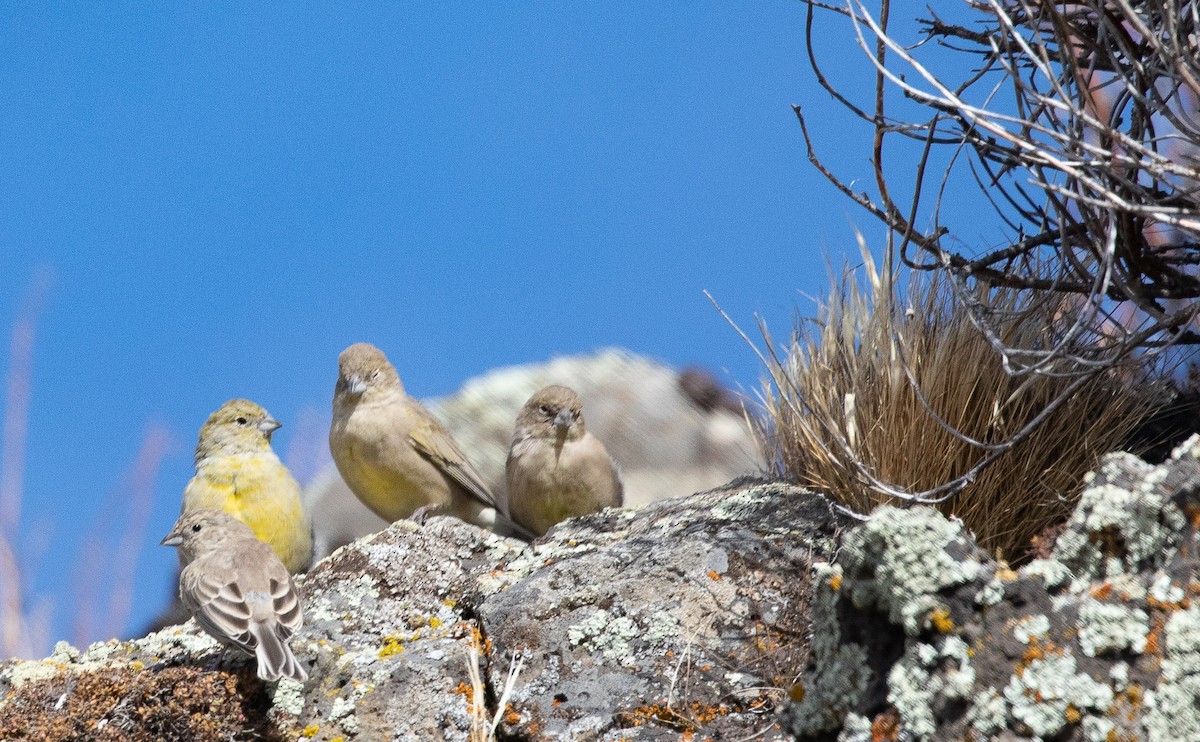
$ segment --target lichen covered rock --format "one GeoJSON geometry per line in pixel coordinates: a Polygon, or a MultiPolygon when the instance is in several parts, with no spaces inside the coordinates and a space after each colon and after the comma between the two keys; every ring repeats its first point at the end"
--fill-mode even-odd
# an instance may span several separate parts
{"type": "MultiPolygon", "coordinates": [[[[512,693],[506,731],[525,738],[572,740],[613,733],[615,738],[632,739],[670,729],[739,735],[770,726],[763,713],[778,706],[806,660],[810,566],[815,555],[831,555],[841,520],[823,499],[786,485],[761,485],[713,492],[689,499],[695,511],[681,511],[675,502],[656,503],[639,512],[613,512],[610,522],[587,518],[565,524],[494,576],[501,586],[479,608],[480,623],[499,657],[522,656],[525,665],[512,693]]],[[[505,664],[490,664],[493,686],[502,685],[505,664]]]]}
{"type": "Polygon", "coordinates": [[[1016,572],[980,553],[960,525],[927,508],[881,508],[847,534],[835,562],[816,565],[811,662],[786,716],[788,729],[800,738],[879,739],[970,739],[1159,740],[1200,739],[1200,614],[1192,604],[1199,594],[1196,527],[1200,519],[1200,439],[1195,438],[1177,449],[1169,461],[1155,468],[1128,454],[1112,454],[1090,479],[1050,558],[1035,560],[1016,572]]]}
{"type": "Polygon", "coordinates": [[[822,498],[787,485],[750,485],[652,504],[642,512],[614,510],[562,524],[533,547],[502,538],[450,518],[432,518],[422,527],[406,521],[340,549],[301,579],[306,623],[291,643],[311,679],[265,684],[255,678],[252,658],[218,646],[190,621],[135,641],[98,643],[81,652],[63,643],[46,661],[0,663],[0,738],[51,741],[85,738],[133,740],[183,739],[466,740],[474,722],[471,701],[482,698],[485,714],[493,714],[513,655],[525,659],[503,722],[507,730],[537,739],[648,738],[702,729],[781,740],[774,713],[807,658],[809,560],[831,556],[840,521],[822,498]],[[473,686],[468,662],[473,648],[483,666],[481,685],[473,686]]]}

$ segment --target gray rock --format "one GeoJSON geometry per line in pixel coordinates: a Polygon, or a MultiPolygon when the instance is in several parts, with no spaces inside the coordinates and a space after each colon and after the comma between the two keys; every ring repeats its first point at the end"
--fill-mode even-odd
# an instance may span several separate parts
{"type": "Polygon", "coordinates": [[[406,521],[338,550],[301,579],[306,623],[291,643],[311,680],[263,684],[255,678],[252,658],[218,646],[190,621],[134,641],[97,643],[82,652],[62,643],[46,661],[0,663],[0,738],[66,739],[53,733],[68,718],[76,735],[108,727],[120,739],[160,739],[164,729],[190,729],[196,707],[212,706],[212,728],[228,739],[467,740],[473,721],[468,699],[480,695],[493,710],[514,655],[523,659],[504,718],[504,730],[538,739],[669,739],[688,729],[780,739],[773,712],[805,661],[810,560],[830,558],[840,522],[824,499],[785,485],[753,484],[654,504],[641,511],[614,510],[559,525],[534,547],[507,540],[448,517],[431,518],[423,527],[406,521]],[[96,707],[74,692],[102,681],[119,703],[96,707]],[[468,664],[472,645],[481,649],[483,688],[472,688],[468,664]],[[155,683],[168,678],[178,703],[165,703],[155,683]],[[156,726],[143,724],[153,705],[156,726]]]}
{"type": "Polygon", "coordinates": [[[311,672],[310,682],[264,685],[254,677],[250,659],[218,648],[190,622],[132,642],[96,644],[82,652],[62,643],[46,661],[0,663],[0,738],[57,740],[76,738],[155,739],[203,721],[229,739],[464,739],[506,699],[500,717],[501,734],[537,740],[722,738],[854,740],[1200,739],[1200,436],[1183,445],[1160,467],[1114,453],[1089,480],[1050,556],[1013,570],[982,553],[960,523],[926,507],[880,508],[864,523],[849,524],[820,496],[785,485],[742,481],[718,490],[565,522],[532,545],[518,544],[448,518],[396,525],[337,551],[304,579],[306,625],[292,644],[311,672]],[[471,684],[470,648],[478,648],[483,680],[471,684]],[[480,699],[486,712],[472,715],[468,699],[480,699]]]}
{"type": "Polygon", "coordinates": [[[786,726],[799,738],[871,739],[871,728],[890,729],[900,739],[1200,740],[1200,609],[1193,604],[1200,591],[1196,528],[1200,506],[1200,438],[1193,438],[1157,468],[1127,454],[1111,454],[1089,480],[1076,510],[1055,544],[1053,555],[1014,571],[982,555],[959,524],[928,508],[881,508],[847,535],[836,560],[816,562],[811,662],[786,716],[786,726]]]}
{"type": "MultiPolygon", "coordinates": [[[[742,735],[772,727],[771,709],[780,703],[806,658],[810,564],[815,555],[831,555],[839,520],[825,500],[785,485],[761,485],[715,491],[681,501],[655,503],[640,511],[565,522],[495,577],[500,587],[479,606],[479,619],[498,656],[520,655],[525,664],[512,692],[505,732],[539,739],[656,738],[665,728],[742,735]]],[[[505,666],[495,661],[488,667],[494,688],[502,685],[505,666]]]]}

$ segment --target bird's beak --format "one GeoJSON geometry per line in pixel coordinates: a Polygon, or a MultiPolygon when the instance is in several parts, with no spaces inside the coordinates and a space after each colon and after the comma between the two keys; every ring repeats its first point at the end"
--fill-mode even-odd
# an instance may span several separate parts
{"type": "Polygon", "coordinates": [[[183,540],[182,536],[173,530],[165,536],[160,542],[161,545],[168,546],[179,546],[183,540]]]}
{"type": "Polygon", "coordinates": [[[366,381],[359,374],[351,374],[347,379],[347,392],[353,395],[361,395],[366,391],[367,387],[366,381]]]}
{"type": "Polygon", "coordinates": [[[569,409],[563,409],[558,412],[553,421],[553,424],[560,430],[564,431],[570,427],[575,417],[569,409]]]}
{"type": "Polygon", "coordinates": [[[279,421],[267,415],[258,425],[259,430],[265,435],[269,436],[276,430],[283,426],[279,421]]]}

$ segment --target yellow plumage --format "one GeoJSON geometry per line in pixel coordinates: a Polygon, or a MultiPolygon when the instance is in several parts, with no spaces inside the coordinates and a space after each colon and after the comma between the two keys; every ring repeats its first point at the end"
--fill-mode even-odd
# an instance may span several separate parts
{"type": "Polygon", "coordinates": [[[198,508],[213,508],[225,511],[248,525],[258,539],[270,545],[290,572],[294,574],[307,570],[311,563],[312,549],[311,531],[300,500],[301,488],[271,448],[270,436],[280,425],[263,408],[247,400],[231,400],[213,413],[201,429],[195,457],[196,473],[184,491],[182,513],[198,508]]]}

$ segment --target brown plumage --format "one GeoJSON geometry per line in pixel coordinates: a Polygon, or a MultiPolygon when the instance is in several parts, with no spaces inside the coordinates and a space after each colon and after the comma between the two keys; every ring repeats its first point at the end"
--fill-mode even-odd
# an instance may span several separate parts
{"type": "Polygon", "coordinates": [[[339,375],[333,399],[333,417],[329,437],[330,450],[338,470],[352,491],[366,506],[390,523],[410,516],[420,508],[433,505],[438,511],[507,535],[514,532],[509,522],[499,514],[495,497],[446,428],[418,402],[407,395],[395,369],[381,350],[367,343],[355,343],[339,355],[339,375]]]}
{"type": "Polygon", "coordinates": [[[184,566],[179,578],[179,596],[182,603],[206,632],[223,644],[237,648],[256,657],[258,676],[267,682],[287,677],[300,681],[307,680],[307,673],[298,663],[287,641],[302,625],[302,613],[299,596],[289,573],[270,546],[257,539],[247,525],[221,510],[200,507],[183,513],[161,544],[178,547],[184,566]]]}
{"type": "Polygon", "coordinates": [[[582,402],[574,391],[564,386],[552,385],[537,392],[526,403],[518,415],[506,467],[507,489],[506,511],[513,520],[540,535],[562,520],[595,512],[607,507],[620,507],[623,503],[623,486],[617,468],[600,440],[587,431],[582,414],[582,402]]]}

